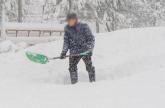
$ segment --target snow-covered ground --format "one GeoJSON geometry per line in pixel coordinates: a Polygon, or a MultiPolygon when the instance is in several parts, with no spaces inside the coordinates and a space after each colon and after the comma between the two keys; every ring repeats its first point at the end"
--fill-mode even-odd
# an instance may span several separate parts
{"type": "MultiPolygon", "coordinates": [[[[25,51],[31,51],[39,53],[45,54],[51,57],[59,55],[61,50],[62,44],[62,40],[42,44],[38,44],[27,49],[16,52],[12,52],[0,54],[0,108],[164,108],[165,106],[164,99],[165,101],[165,50],[165,28],[147,28],[145,29],[130,29],[113,32],[111,33],[97,34],[96,39],[96,46],[94,55],[93,60],[96,67],[97,77],[97,82],[92,84],[88,83],[88,77],[83,63],[81,62],[79,65],[79,69],[80,83],[74,85],[70,85],[69,74],[67,70],[68,66],[68,59],[64,60],[60,60],[52,61],[46,65],[36,64],[29,61],[25,56],[25,51]]],[[[5,49],[2,43],[0,47],[5,49]]]]}

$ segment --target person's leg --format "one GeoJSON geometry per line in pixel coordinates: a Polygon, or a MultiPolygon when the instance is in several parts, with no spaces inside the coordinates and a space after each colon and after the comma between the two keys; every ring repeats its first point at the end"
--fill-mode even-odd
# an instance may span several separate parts
{"type": "Polygon", "coordinates": [[[71,81],[72,84],[74,84],[78,82],[78,76],[77,69],[77,65],[79,62],[81,58],[82,57],[70,57],[69,60],[69,69],[71,81]]]}
{"type": "Polygon", "coordinates": [[[91,56],[85,56],[82,58],[86,66],[86,70],[88,71],[89,77],[90,82],[95,82],[96,78],[95,77],[95,68],[92,64],[92,61],[91,56]]]}

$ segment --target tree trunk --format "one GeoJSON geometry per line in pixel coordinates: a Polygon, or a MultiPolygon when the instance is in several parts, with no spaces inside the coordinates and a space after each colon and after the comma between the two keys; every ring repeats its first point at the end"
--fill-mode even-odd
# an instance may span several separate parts
{"type": "Polygon", "coordinates": [[[2,10],[3,4],[3,0],[0,0],[0,26],[2,22],[2,12],[3,8],[2,10]]]}
{"type": "Polygon", "coordinates": [[[4,1],[0,0],[0,28],[1,32],[0,33],[0,37],[2,37],[2,14],[3,8],[2,10],[3,6],[3,2],[4,1]]]}
{"type": "Polygon", "coordinates": [[[69,4],[69,12],[67,13],[70,13],[74,11],[74,3],[73,5],[74,0],[68,0],[69,4]]]}
{"type": "Polygon", "coordinates": [[[99,27],[99,22],[97,18],[96,21],[96,33],[99,33],[100,32],[99,27]]]}
{"type": "Polygon", "coordinates": [[[109,26],[108,22],[106,22],[107,31],[110,32],[111,32],[111,30],[109,26]]]}
{"type": "Polygon", "coordinates": [[[17,3],[18,1],[18,22],[22,22],[23,20],[23,15],[22,4],[22,0],[18,0],[17,3]]]}
{"type": "Polygon", "coordinates": [[[115,14],[116,13],[112,12],[112,31],[115,31],[116,29],[116,23],[115,18],[115,14]]]}
{"type": "Polygon", "coordinates": [[[0,0],[0,27],[1,33],[0,31],[1,35],[0,36],[5,39],[6,37],[5,23],[5,13],[4,4],[4,0],[0,0]]]}

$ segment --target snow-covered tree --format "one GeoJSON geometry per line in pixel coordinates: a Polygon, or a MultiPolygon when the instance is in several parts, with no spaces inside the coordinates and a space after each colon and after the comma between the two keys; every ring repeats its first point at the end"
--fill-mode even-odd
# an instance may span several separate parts
{"type": "Polygon", "coordinates": [[[109,31],[113,31],[119,29],[134,27],[139,27],[158,26],[161,24],[160,21],[164,21],[165,17],[165,0],[5,0],[6,4],[6,14],[8,17],[9,21],[16,21],[23,20],[23,22],[50,22],[48,21],[63,23],[67,13],[72,12],[76,12],[78,15],[81,21],[84,21],[92,25],[92,29],[94,27],[96,32],[109,31]],[[22,3],[20,2],[17,1],[22,1],[22,3]]]}

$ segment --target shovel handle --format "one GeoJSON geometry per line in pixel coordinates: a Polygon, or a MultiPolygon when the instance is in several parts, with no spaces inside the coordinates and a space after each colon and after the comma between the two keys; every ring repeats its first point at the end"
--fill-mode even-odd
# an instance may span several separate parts
{"type": "MultiPolygon", "coordinates": [[[[71,57],[75,57],[80,56],[80,54],[76,54],[74,55],[66,55],[65,58],[71,57]]],[[[49,60],[53,60],[60,59],[60,57],[56,57],[52,58],[49,58],[49,60]]]]}
{"type": "MultiPolygon", "coordinates": [[[[88,51],[83,53],[71,55],[66,55],[65,58],[71,57],[84,56],[88,55],[90,52],[91,51],[88,51]]],[[[49,58],[49,60],[61,59],[59,58],[61,57],[56,57],[52,58],[49,58]]]]}

